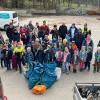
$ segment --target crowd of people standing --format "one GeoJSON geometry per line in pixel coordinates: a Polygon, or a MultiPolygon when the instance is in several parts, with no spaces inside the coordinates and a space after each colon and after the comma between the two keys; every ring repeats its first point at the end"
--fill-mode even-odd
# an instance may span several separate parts
{"type": "MultiPolygon", "coordinates": [[[[91,62],[93,54],[93,50],[94,44],[93,46],[93,41],[91,38],[92,33],[87,24],[85,23],[83,27],[81,28],[77,28],[74,22],[68,30],[68,27],[64,23],[60,26],[59,27],[55,24],[51,30],[45,21],[43,21],[43,25],[39,25],[39,24],[37,21],[36,25],[33,25],[31,20],[28,24],[28,25],[21,26],[17,28],[16,29],[13,25],[13,23],[10,23],[8,29],[7,27],[6,34],[8,39],[6,40],[5,41],[3,37],[1,32],[0,35],[0,52],[1,68],[6,67],[8,71],[12,69],[17,70],[19,69],[19,72],[22,73],[22,68],[23,66],[28,67],[32,66],[33,62],[35,61],[41,63],[41,64],[53,62],[57,63],[57,67],[61,68],[63,73],[69,74],[72,70],[74,72],[72,73],[77,73],[78,69],[79,71],[83,71],[85,70],[90,71],[90,69],[92,66],[91,62]],[[50,34],[52,37],[52,39],[49,39],[50,34]]],[[[100,43],[98,43],[97,50],[95,54],[95,58],[93,66],[93,72],[99,72],[100,70],[100,43]]]]}

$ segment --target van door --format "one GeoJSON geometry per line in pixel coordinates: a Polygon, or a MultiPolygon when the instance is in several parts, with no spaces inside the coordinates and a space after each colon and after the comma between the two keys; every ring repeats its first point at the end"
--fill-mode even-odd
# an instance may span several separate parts
{"type": "Polygon", "coordinates": [[[5,13],[0,13],[0,28],[3,29],[4,29],[4,25],[8,24],[10,21],[10,19],[9,21],[10,17],[9,14],[5,13]]]}

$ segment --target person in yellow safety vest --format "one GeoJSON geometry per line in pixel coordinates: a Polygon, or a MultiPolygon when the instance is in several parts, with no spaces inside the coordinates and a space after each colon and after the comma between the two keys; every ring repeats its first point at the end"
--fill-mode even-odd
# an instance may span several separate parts
{"type": "Polygon", "coordinates": [[[85,23],[83,29],[82,27],[82,32],[84,36],[85,37],[87,33],[91,34],[91,30],[88,28],[87,23],[85,23]]]}
{"type": "Polygon", "coordinates": [[[19,68],[19,72],[22,73],[22,69],[21,65],[22,59],[23,54],[25,51],[24,47],[23,47],[21,42],[19,42],[18,41],[17,46],[14,50],[14,53],[16,57],[17,64],[19,68]]]}

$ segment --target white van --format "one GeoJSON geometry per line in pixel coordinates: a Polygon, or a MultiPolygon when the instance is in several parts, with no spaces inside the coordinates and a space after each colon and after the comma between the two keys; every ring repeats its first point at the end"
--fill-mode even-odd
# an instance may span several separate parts
{"type": "Polygon", "coordinates": [[[10,23],[11,23],[12,21],[14,26],[18,26],[19,24],[17,13],[14,11],[0,11],[0,29],[2,29],[6,30],[10,23]]]}

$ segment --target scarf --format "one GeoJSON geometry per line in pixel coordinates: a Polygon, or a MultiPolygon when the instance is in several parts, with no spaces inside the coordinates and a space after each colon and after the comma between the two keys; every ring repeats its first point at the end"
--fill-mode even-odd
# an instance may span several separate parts
{"type": "Polygon", "coordinates": [[[66,60],[67,58],[70,53],[69,52],[65,53],[67,52],[64,52],[64,58],[63,62],[66,63],[66,60]]]}

